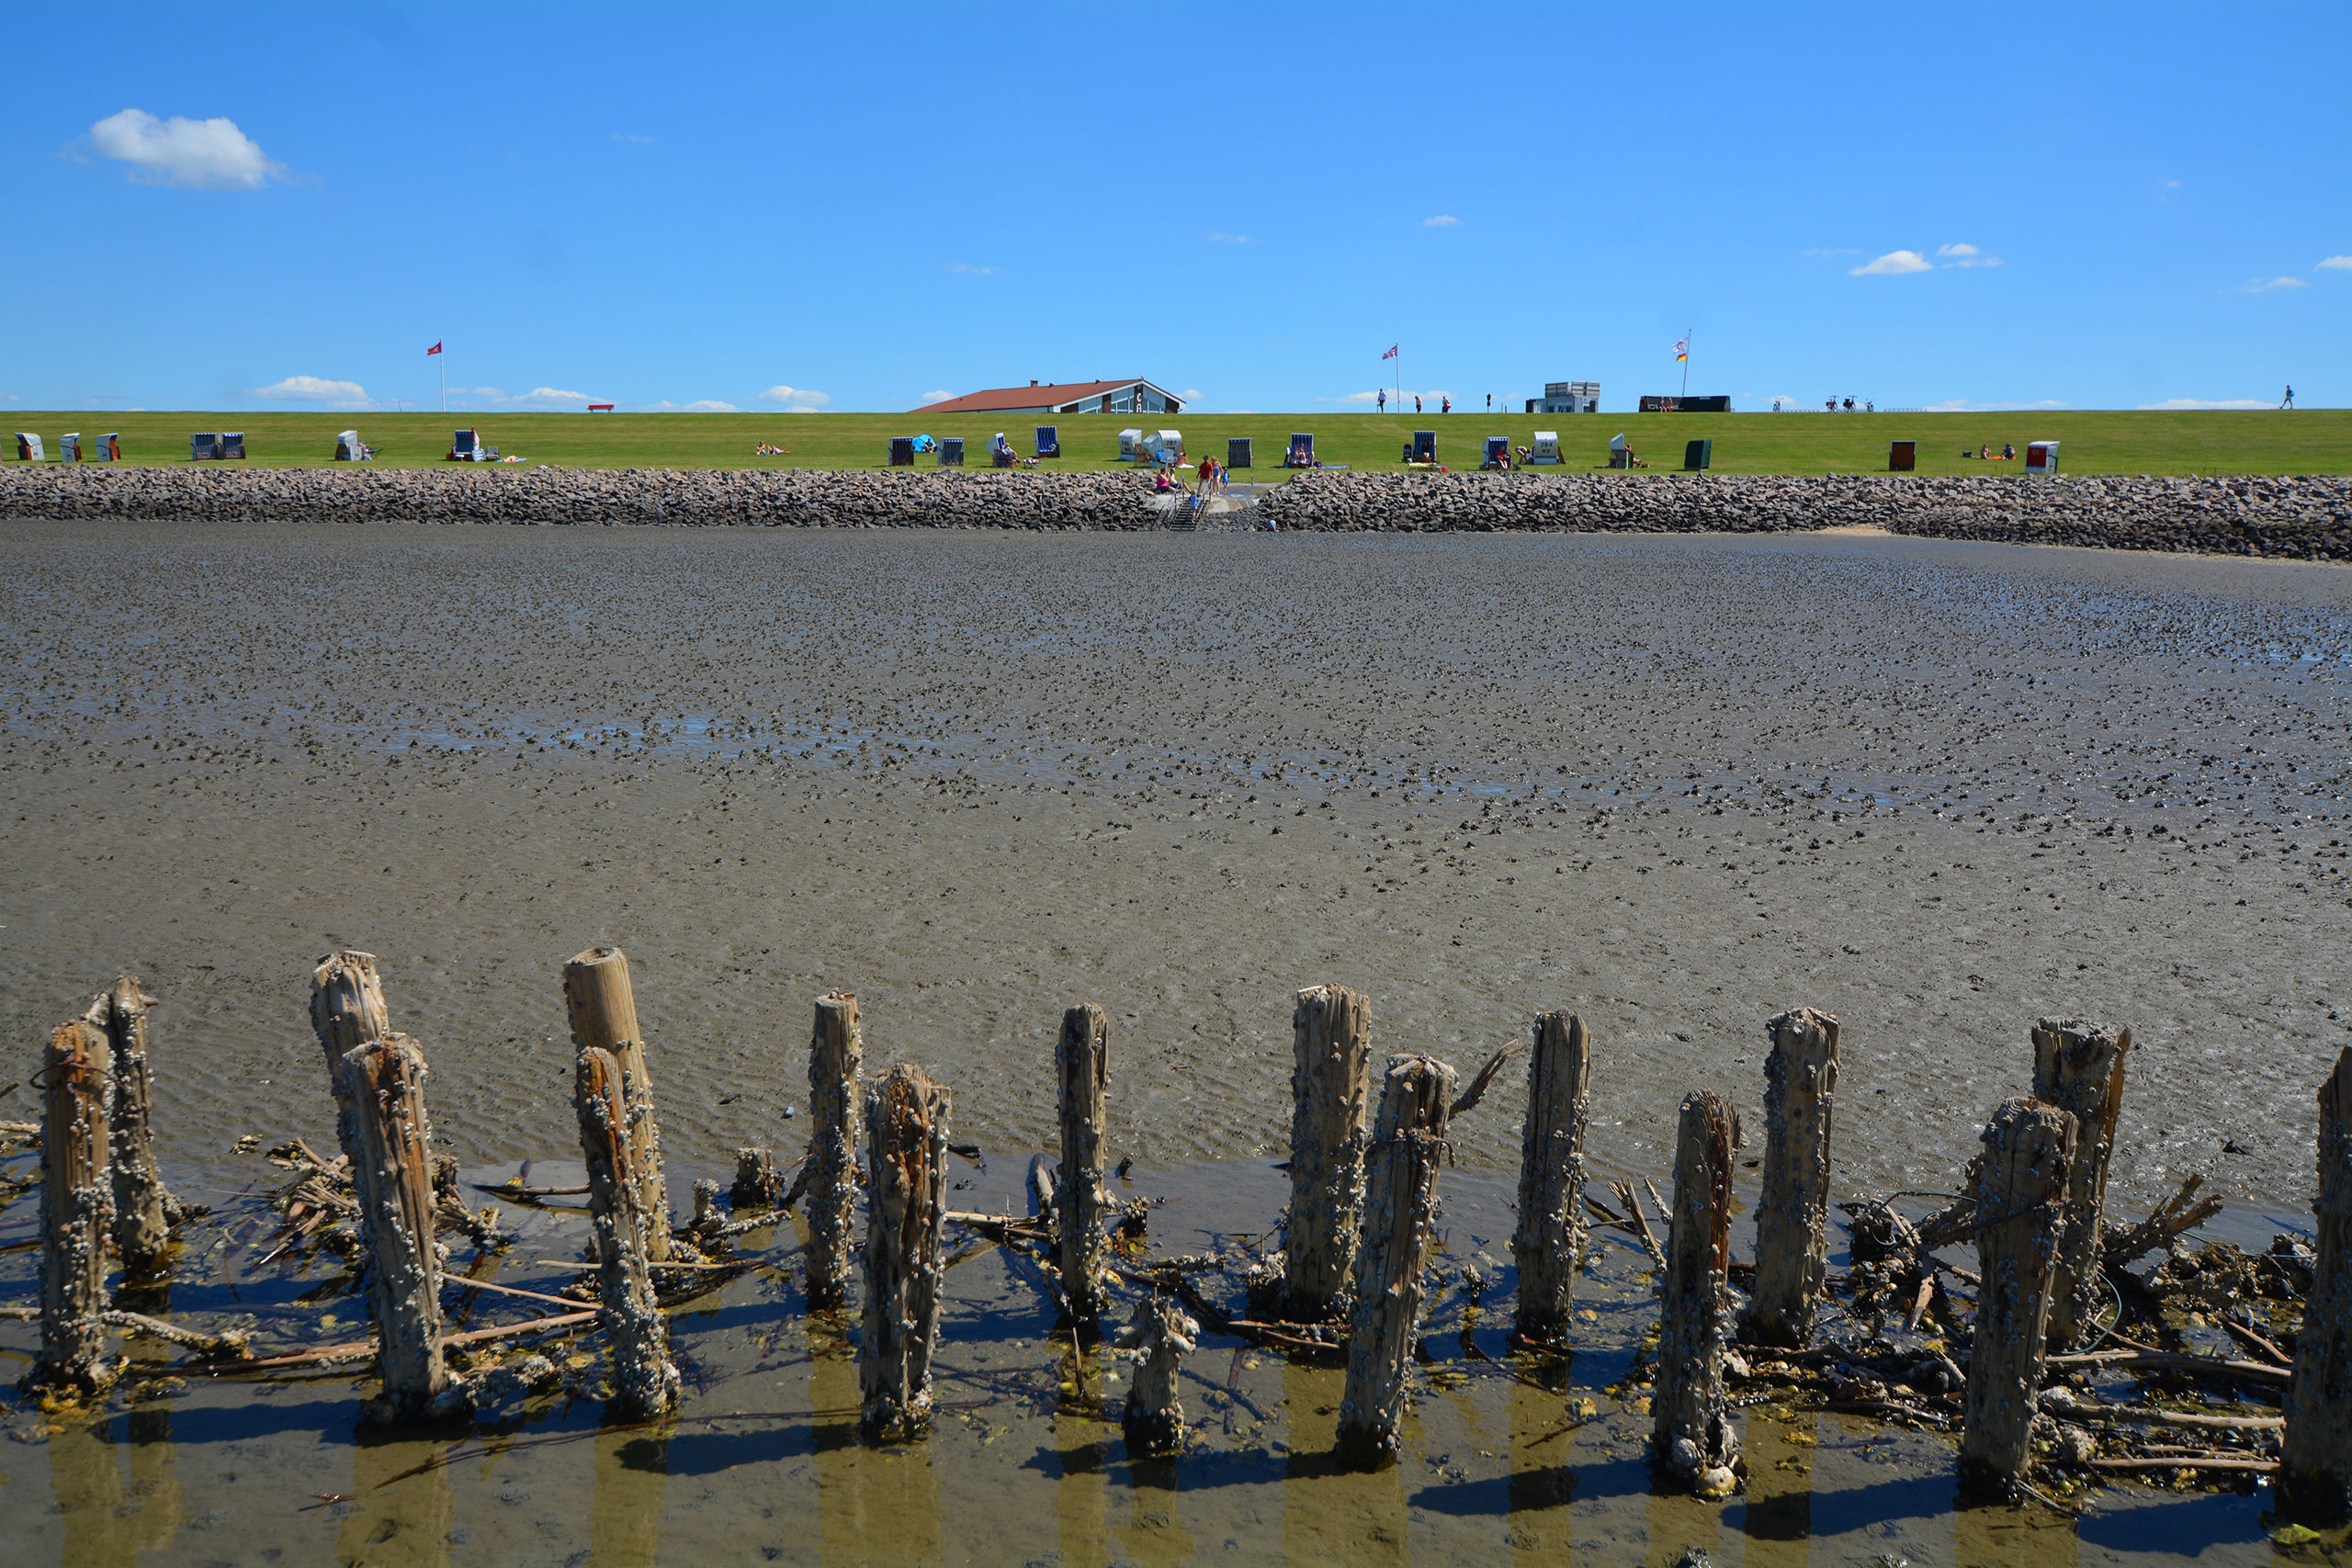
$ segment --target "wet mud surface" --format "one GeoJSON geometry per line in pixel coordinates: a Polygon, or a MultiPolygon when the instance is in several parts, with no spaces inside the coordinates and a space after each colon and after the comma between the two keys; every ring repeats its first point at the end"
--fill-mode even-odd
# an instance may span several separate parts
{"type": "MultiPolygon", "coordinates": [[[[1155,1217],[1155,1244],[1182,1251],[1189,1230],[1264,1230],[1279,1213],[1295,987],[1334,980],[1371,996],[1376,1049],[1430,1048],[1466,1070],[1546,1007],[1577,1009],[1594,1027],[1594,1173],[1665,1175],[1679,1098],[1713,1088],[1760,1124],[1765,1019],[1804,1002],[1842,1021],[1838,1198],[1951,1188],[1993,1105],[2027,1086],[2037,1015],[2103,1017],[2135,1034],[2109,1212],[2136,1216],[2196,1169],[2246,1208],[2290,1217],[2309,1204],[2313,1092],[2352,1032],[2345,679],[2352,673],[2352,574],[2341,569],[1876,537],[1377,537],[709,533],[16,523],[0,534],[0,1074],[26,1077],[50,1029],[125,970],[152,993],[156,1125],[174,1183],[225,1202],[255,1176],[239,1137],[332,1139],[333,1111],[304,1009],[310,965],[337,944],[378,953],[395,1023],[426,1047],[435,1130],[473,1168],[565,1156],[572,1119],[560,964],[596,942],[629,952],[673,1180],[728,1174],[739,1145],[801,1149],[809,999],[836,986],[859,994],[869,1069],[914,1059],[956,1092],[956,1135],[988,1146],[1008,1204],[1023,1151],[1051,1146],[1053,1035],[1065,1005],[1096,1000],[1112,1019],[1111,1148],[1144,1191],[1194,1194],[1155,1217]]],[[[1951,1513],[1949,1440],[1810,1418],[1785,1439],[1749,1425],[1761,1483],[1728,1507],[1648,1496],[1636,1415],[1577,1430],[1561,1459],[1513,1458],[1611,1383],[1654,1312],[1644,1298],[1580,1352],[1572,1394],[1532,1393],[1441,1304],[1433,1337],[1467,1381],[1420,1399],[1406,1466],[1371,1481],[1317,1472],[1340,1377],[1251,1354],[1211,1444],[1168,1473],[1128,1463],[1114,1425],[1060,1408],[1035,1286],[992,1250],[961,1266],[950,1327],[977,1391],[922,1455],[863,1453],[813,1412],[848,1405],[854,1377],[807,1326],[789,1270],[763,1271],[678,1321],[702,1381],[674,1432],[599,1431],[593,1399],[532,1414],[524,1433],[563,1437],[369,1492],[422,1450],[354,1441],[354,1379],[261,1391],[208,1386],[0,1456],[0,1520],[43,1561],[88,1561],[94,1528],[167,1561],[295,1561],[423,1536],[450,1561],[808,1560],[884,1536],[910,1561],[1362,1560],[1363,1554],[1649,1562],[1702,1544],[1727,1562],[1994,1562],[2050,1518],[1951,1513]]],[[[2265,1557],[2257,1498],[2197,1497],[2060,1529],[2048,1561],[2265,1557]]],[[[1523,1077],[1513,1067],[1458,1132],[1450,1254],[1506,1251],[1523,1077]]],[[[29,1253],[1,1253],[9,1301],[29,1300],[29,1253]]],[[[23,1199],[0,1213],[1,1246],[32,1224],[23,1199]]],[[[1194,1362],[1224,1382],[1233,1345],[1194,1362]]]]}

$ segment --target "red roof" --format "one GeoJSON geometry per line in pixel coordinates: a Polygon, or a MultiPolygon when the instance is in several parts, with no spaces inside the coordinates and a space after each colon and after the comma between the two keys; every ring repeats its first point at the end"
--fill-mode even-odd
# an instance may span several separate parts
{"type": "Polygon", "coordinates": [[[1057,407],[1148,383],[1140,378],[1060,384],[1050,383],[988,389],[922,406],[910,412],[968,412],[1057,407]]]}

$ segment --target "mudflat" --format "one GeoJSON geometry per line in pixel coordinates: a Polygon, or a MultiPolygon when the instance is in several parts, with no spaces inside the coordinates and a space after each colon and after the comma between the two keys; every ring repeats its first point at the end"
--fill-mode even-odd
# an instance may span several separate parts
{"type": "MultiPolygon", "coordinates": [[[[1764,1020],[1802,1002],[1842,1020],[1838,1195],[1950,1186],[1995,1103],[2029,1085],[2034,1018],[2089,1015],[2134,1032],[2111,1205],[2137,1213],[2192,1168],[2263,1208],[2309,1203],[2314,1090],[2352,1035],[2351,737],[2352,573],[2344,568],[1851,536],[1211,536],[332,526],[295,522],[208,525],[18,522],[1,531],[0,1072],[26,1077],[51,1027],[126,970],[159,998],[153,1056],[164,1158],[226,1177],[239,1134],[321,1136],[334,1119],[304,1002],[311,964],[336,944],[379,953],[396,1021],[430,1053],[435,1126],[471,1165],[567,1153],[573,1145],[560,963],[596,942],[630,953],[672,1168],[721,1175],[738,1145],[801,1145],[809,999],[836,986],[860,995],[870,1066],[915,1059],[956,1091],[956,1132],[1002,1151],[1050,1146],[1053,1035],[1065,1005],[1096,1000],[1113,1019],[1112,1150],[1146,1167],[1281,1155],[1287,1130],[1292,992],[1336,980],[1373,998],[1376,1048],[1433,1048],[1466,1070],[1549,1007],[1580,1010],[1596,1034],[1594,1159],[1604,1170],[1663,1172],[1682,1093],[1718,1089],[1760,1122],[1764,1020]]],[[[1498,1174],[1516,1164],[1521,1078],[1514,1068],[1460,1132],[1463,1165],[1498,1174]]]]}

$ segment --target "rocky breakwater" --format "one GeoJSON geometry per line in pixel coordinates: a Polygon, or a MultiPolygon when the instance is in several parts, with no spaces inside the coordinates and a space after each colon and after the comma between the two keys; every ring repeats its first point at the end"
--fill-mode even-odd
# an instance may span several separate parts
{"type": "Polygon", "coordinates": [[[1853,476],[1849,477],[1581,474],[1367,475],[1313,473],[1271,488],[1259,498],[1259,515],[1284,529],[1409,531],[1771,532],[1860,526],[1922,536],[2117,548],[2208,551],[2308,559],[2352,560],[2352,479],[2335,476],[2220,479],[1853,476]]]}
{"type": "Polygon", "coordinates": [[[1147,477],[1136,472],[578,469],[460,468],[423,469],[166,468],[11,464],[0,468],[0,517],[117,518],[172,521],[295,519],[341,523],[432,522],[457,524],[963,527],[1124,530],[1161,526],[1147,477]]]}

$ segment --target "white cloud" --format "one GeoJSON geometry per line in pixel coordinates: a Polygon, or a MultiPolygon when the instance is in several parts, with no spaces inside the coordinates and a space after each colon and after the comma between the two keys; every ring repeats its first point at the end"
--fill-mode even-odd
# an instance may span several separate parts
{"type": "Polygon", "coordinates": [[[919,404],[928,404],[952,400],[956,394],[944,390],[934,390],[923,394],[919,400],[919,404]]]}
{"type": "Polygon", "coordinates": [[[1786,409],[1794,409],[1805,406],[1792,394],[1781,393],[1763,400],[1766,406],[1775,402],[1781,403],[1786,409]]]}
{"type": "Polygon", "coordinates": [[[1459,226],[1460,219],[1450,215],[1437,215],[1424,220],[1421,225],[1425,227],[1439,228],[1459,226]]]}
{"type": "Polygon", "coordinates": [[[175,116],[165,121],[141,109],[131,107],[95,123],[88,133],[91,145],[100,155],[132,164],[128,177],[138,183],[168,184],[210,188],[258,188],[275,178],[285,178],[285,169],[266,158],[260,148],[227,117],[200,120],[175,116]]]}
{"type": "Polygon", "coordinates": [[[1201,398],[1201,392],[1195,389],[1188,389],[1177,393],[1179,399],[1188,409],[1201,398]]]}
{"type": "Polygon", "coordinates": [[[1976,246],[1963,243],[1939,246],[1935,254],[1946,266],[1971,267],[1996,267],[2004,265],[2000,258],[1986,255],[1976,246]]]}
{"type": "Polygon", "coordinates": [[[832,400],[829,395],[819,391],[777,384],[756,395],[754,400],[778,404],[792,412],[816,412],[829,406],[832,400]]]}
{"type": "Polygon", "coordinates": [[[2025,402],[1999,400],[1980,402],[1961,399],[1925,405],[1921,412],[2024,412],[2064,409],[2072,406],[2063,400],[2051,399],[2025,402]]]}
{"type": "Polygon", "coordinates": [[[682,404],[665,400],[641,407],[636,412],[707,413],[718,412],[739,412],[742,411],[735,405],[722,400],[699,400],[682,404]]]}
{"type": "Polygon", "coordinates": [[[2253,279],[2241,286],[2239,291],[2245,292],[2264,292],[2308,287],[2304,279],[2291,276],[2280,276],[2267,279],[2253,279]]]}
{"type": "Polygon", "coordinates": [[[1882,255],[1864,265],[1849,269],[1850,276],[1888,276],[1916,273],[1932,269],[1932,264],[1917,251],[1900,250],[1882,255]]]}
{"type": "Polygon", "coordinates": [[[368,406],[370,401],[363,387],[353,381],[327,379],[307,375],[296,375],[267,387],[248,389],[246,395],[265,399],[320,402],[341,408],[361,408],[368,406]]]}
{"type": "Polygon", "coordinates": [[[989,265],[980,265],[960,262],[949,263],[949,270],[955,273],[977,276],[993,276],[997,269],[989,265]]]}
{"type": "MultiPolygon", "coordinates": [[[[1395,411],[1408,406],[1415,396],[1420,397],[1431,407],[1424,412],[1432,412],[1441,400],[1450,395],[1449,389],[1423,389],[1385,388],[1387,407],[1395,411]]],[[[1317,402],[1328,403],[1377,405],[1383,389],[1316,399],[1317,402]]]]}
{"type": "Polygon", "coordinates": [[[2225,400],[2209,400],[2184,398],[2174,398],[2160,402],[2138,406],[2143,411],[2250,410],[2267,409],[2275,405],[2259,400],[2245,399],[2225,400]]]}
{"type": "Polygon", "coordinates": [[[1211,243],[1247,244],[1252,243],[1254,237],[1245,234],[1230,234],[1218,231],[1207,231],[1204,237],[1211,243]]]}
{"type": "Polygon", "coordinates": [[[2352,270],[2352,255],[2335,255],[2324,259],[2315,265],[2319,270],[2352,270]]]}
{"type": "Polygon", "coordinates": [[[447,389],[453,397],[471,399],[472,406],[501,408],[519,411],[538,410],[580,410],[593,400],[588,394],[546,387],[537,388],[525,394],[511,395],[495,387],[453,388],[447,389]]]}

